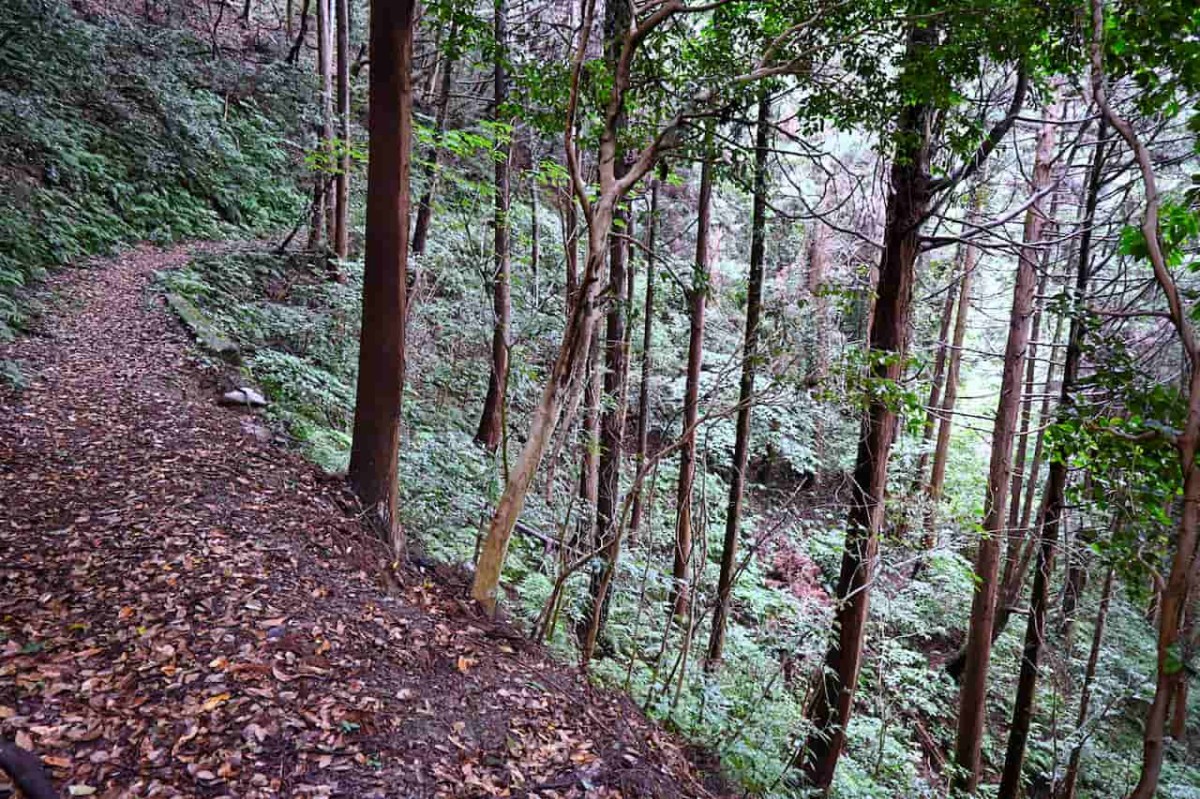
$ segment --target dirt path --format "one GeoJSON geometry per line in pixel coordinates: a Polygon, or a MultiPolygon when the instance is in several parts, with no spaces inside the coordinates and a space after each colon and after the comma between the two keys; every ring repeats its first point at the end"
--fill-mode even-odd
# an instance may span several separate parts
{"type": "Polygon", "coordinates": [[[463,601],[452,574],[415,574],[391,597],[369,577],[371,557],[340,484],[325,479],[295,454],[263,441],[261,422],[251,413],[217,407],[211,379],[193,361],[190,343],[148,288],[155,271],[183,263],[187,252],[143,249],[92,268],[58,276],[56,311],[43,321],[37,334],[0,348],[0,357],[18,361],[30,384],[21,393],[0,389],[0,735],[40,754],[65,794],[101,796],[356,797],[509,796],[707,796],[676,740],[648,723],[626,700],[592,690],[573,670],[555,664],[506,627],[487,624],[463,601]]]}

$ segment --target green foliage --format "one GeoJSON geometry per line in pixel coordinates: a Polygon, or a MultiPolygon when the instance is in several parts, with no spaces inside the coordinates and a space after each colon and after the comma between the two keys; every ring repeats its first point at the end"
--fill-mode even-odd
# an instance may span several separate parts
{"type": "Polygon", "coordinates": [[[284,66],[269,65],[252,74],[240,63],[200,61],[208,47],[186,32],[171,29],[149,30],[104,17],[82,20],[62,0],[15,0],[0,21],[0,168],[6,179],[0,182],[0,334],[23,321],[21,289],[44,274],[44,269],[143,240],[158,242],[264,233],[294,222],[305,202],[293,183],[279,179],[297,171],[285,141],[306,105],[301,86],[284,66]]]}

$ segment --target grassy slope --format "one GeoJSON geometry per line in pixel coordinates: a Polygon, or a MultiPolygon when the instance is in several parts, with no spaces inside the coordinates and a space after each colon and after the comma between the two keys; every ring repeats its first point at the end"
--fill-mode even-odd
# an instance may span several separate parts
{"type": "Polygon", "coordinates": [[[20,289],[49,267],[108,252],[125,243],[259,234],[293,223],[305,203],[296,186],[300,156],[286,141],[308,114],[307,82],[276,58],[259,65],[241,58],[212,58],[210,47],[189,31],[151,25],[113,11],[85,19],[60,0],[13,0],[0,18],[0,236],[0,338],[19,325],[28,310],[20,289]]]}

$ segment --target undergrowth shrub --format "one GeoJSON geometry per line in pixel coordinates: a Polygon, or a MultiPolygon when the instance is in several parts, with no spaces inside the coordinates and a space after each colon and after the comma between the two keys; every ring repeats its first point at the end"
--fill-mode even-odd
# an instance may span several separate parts
{"type": "Polygon", "coordinates": [[[308,114],[307,79],[280,61],[255,66],[230,58],[210,61],[207,46],[186,30],[148,26],[118,15],[81,18],[62,0],[12,0],[0,18],[0,206],[0,339],[9,336],[28,314],[24,288],[45,275],[45,269],[140,241],[165,243],[188,239],[260,235],[294,223],[306,204],[297,186],[301,154],[288,141],[308,114]],[[238,91],[251,84],[255,92],[238,91]]]}

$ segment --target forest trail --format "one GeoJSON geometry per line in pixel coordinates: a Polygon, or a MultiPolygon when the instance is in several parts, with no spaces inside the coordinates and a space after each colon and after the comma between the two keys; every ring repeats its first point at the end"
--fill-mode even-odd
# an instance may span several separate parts
{"type": "Polygon", "coordinates": [[[627,699],[591,688],[576,670],[555,663],[508,626],[486,622],[464,600],[463,578],[446,570],[407,573],[401,586],[388,593],[372,576],[376,560],[339,482],[327,479],[295,453],[268,442],[256,414],[217,406],[215,380],[197,364],[189,339],[149,287],[155,272],[185,263],[189,251],[144,248],[54,278],[57,300],[34,334],[0,347],[0,358],[18,361],[29,383],[23,391],[0,391],[0,735],[41,755],[63,795],[255,797],[710,796],[679,742],[646,720],[627,699]]]}

